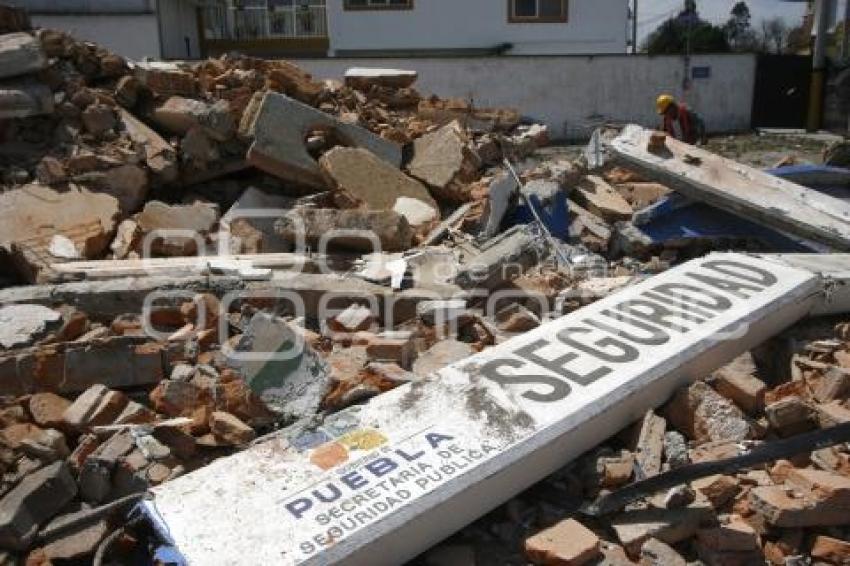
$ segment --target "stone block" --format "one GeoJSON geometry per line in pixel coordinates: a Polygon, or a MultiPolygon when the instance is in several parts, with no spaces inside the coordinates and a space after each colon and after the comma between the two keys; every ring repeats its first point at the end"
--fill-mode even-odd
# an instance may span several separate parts
{"type": "Polygon", "coordinates": [[[325,189],[325,182],[317,161],[307,150],[305,140],[313,132],[321,132],[330,139],[338,140],[338,145],[363,148],[398,168],[401,163],[401,147],[381,138],[362,128],[344,123],[331,116],[284,95],[270,92],[265,95],[249,130],[254,134],[254,142],[248,152],[247,159],[250,164],[282,179],[312,189],[325,189]]]}

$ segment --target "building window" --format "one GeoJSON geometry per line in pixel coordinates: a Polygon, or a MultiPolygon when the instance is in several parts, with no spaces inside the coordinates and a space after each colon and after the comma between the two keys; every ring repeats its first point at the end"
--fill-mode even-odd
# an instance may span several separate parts
{"type": "Polygon", "coordinates": [[[567,22],[568,6],[568,0],[508,0],[509,12],[508,16],[509,22],[520,23],[542,23],[563,22],[567,22]]]}
{"type": "Polygon", "coordinates": [[[413,9],[413,0],[344,0],[344,8],[347,10],[398,10],[413,9]]]}
{"type": "Polygon", "coordinates": [[[203,19],[206,39],[246,40],[327,37],[327,28],[325,6],[325,0],[216,0],[208,2],[204,5],[203,19]]]}

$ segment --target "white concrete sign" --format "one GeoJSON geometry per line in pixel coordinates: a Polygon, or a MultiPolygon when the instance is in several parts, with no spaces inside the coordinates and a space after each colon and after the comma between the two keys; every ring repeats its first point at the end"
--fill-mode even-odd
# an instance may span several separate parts
{"type": "Polygon", "coordinates": [[[439,372],[426,382],[407,385],[329,418],[320,429],[291,440],[273,439],[153,489],[145,508],[161,532],[190,565],[256,564],[321,565],[341,563],[371,566],[404,562],[518,493],[642,416],[646,409],[663,403],[677,387],[704,375],[806,315],[822,290],[819,275],[745,254],[713,254],[677,267],[439,372]]]}

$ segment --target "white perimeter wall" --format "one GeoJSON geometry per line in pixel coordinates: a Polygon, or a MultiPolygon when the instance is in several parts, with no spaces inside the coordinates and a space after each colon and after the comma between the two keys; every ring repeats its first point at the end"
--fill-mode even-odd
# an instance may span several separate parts
{"type": "Polygon", "coordinates": [[[343,10],[343,0],[327,0],[327,7],[331,50],[411,50],[434,49],[488,48],[511,42],[515,47],[511,54],[626,53],[628,5],[627,0],[568,0],[568,23],[508,23],[508,0],[415,0],[412,10],[343,10]]]}
{"type": "MultiPolygon", "coordinates": [[[[348,67],[378,67],[412,69],[419,72],[416,88],[422,93],[450,97],[472,98],[477,106],[506,106],[518,108],[524,115],[547,124],[554,138],[582,138],[602,121],[635,122],[650,126],[659,123],[655,110],[655,99],[659,93],[666,92],[681,97],[685,69],[682,56],[579,56],[383,59],[370,58],[354,59],[296,60],[297,63],[319,78],[342,78],[348,67]]],[[[710,67],[710,78],[695,79],[685,101],[703,116],[710,133],[749,130],[756,68],[756,56],[736,55],[693,55],[691,66],[710,67]]]]}
{"type": "Polygon", "coordinates": [[[31,17],[34,26],[62,30],[70,33],[77,38],[95,42],[116,53],[138,61],[147,56],[157,58],[161,56],[158,24],[156,14],[112,14],[104,15],[96,14],[74,15],[35,15],[31,17]]]}

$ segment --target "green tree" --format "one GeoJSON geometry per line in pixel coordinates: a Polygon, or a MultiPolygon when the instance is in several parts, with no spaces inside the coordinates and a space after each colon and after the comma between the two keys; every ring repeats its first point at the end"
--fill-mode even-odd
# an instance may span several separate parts
{"type": "Polygon", "coordinates": [[[644,46],[644,50],[651,54],[672,54],[726,52],[730,51],[730,47],[725,30],[701,19],[698,12],[695,0],[685,0],[683,8],[676,17],[669,19],[661,24],[648,38],[644,46]]]}
{"type": "Polygon", "coordinates": [[[758,41],[755,33],[751,25],[751,13],[749,8],[745,2],[740,1],[735,4],[730,13],[730,17],[724,26],[724,30],[731,49],[735,51],[752,51],[758,49],[758,41]]]}
{"type": "Polygon", "coordinates": [[[771,19],[762,21],[762,29],[761,38],[762,50],[767,53],[773,53],[780,54],[786,51],[788,44],[790,30],[782,18],[776,17],[771,19]]]}

